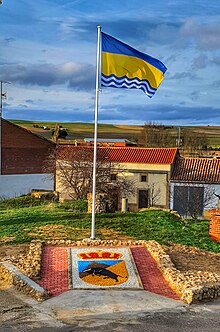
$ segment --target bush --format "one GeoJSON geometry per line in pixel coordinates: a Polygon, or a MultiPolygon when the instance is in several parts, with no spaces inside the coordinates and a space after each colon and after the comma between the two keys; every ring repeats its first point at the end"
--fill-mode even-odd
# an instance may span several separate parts
{"type": "Polygon", "coordinates": [[[77,213],[86,213],[88,209],[88,204],[87,200],[79,199],[81,200],[74,200],[64,201],[64,202],[59,204],[57,207],[61,209],[71,211],[77,213]]]}
{"type": "Polygon", "coordinates": [[[21,197],[7,199],[0,201],[0,208],[1,210],[6,209],[21,208],[25,207],[38,206],[44,204],[44,201],[41,200],[30,196],[19,196],[21,197]]]}

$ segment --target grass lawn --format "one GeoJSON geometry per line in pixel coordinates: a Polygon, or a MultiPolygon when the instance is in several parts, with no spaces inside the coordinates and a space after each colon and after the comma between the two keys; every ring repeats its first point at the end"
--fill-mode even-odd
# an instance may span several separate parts
{"type": "MultiPolygon", "coordinates": [[[[91,219],[91,215],[81,211],[83,210],[83,206],[79,204],[66,203],[62,204],[56,203],[45,203],[42,205],[35,205],[36,201],[27,199],[21,208],[20,200],[11,200],[17,204],[5,204],[4,201],[0,202],[0,245],[7,244],[24,243],[29,242],[34,239],[40,239],[44,240],[59,239],[82,240],[83,238],[90,237],[91,219]]],[[[209,228],[209,221],[205,220],[182,220],[170,212],[159,210],[149,210],[144,212],[123,214],[119,213],[109,214],[101,214],[96,216],[96,236],[102,239],[123,239],[127,238],[134,239],[155,240],[162,244],[176,243],[193,246],[206,250],[216,252],[220,252],[220,244],[211,241],[208,234],[209,228]]]]}

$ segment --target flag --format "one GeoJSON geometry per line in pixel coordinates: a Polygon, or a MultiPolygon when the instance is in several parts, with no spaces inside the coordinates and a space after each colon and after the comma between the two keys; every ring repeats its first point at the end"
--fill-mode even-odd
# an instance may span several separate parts
{"type": "Polygon", "coordinates": [[[164,74],[168,68],[159,60],[141,52],[107,34],[102,32],[102,55],[101,78],[101,85],[105,87],[125,88],[132,89],[142,89],[146,95],[151,98],[155,93],[164,78],[164,74]]]}

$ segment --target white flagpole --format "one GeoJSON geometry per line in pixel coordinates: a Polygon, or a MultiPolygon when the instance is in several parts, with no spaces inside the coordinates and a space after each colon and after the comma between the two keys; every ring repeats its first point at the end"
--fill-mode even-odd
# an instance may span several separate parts
{"type": "Polygon", "coordinates": [[[96,172],[97,152],[97,139],[98,119],[98,106],[99,98],[100,80],[101,60],[101,26],[97,26],[97,30],[98,34],[97,39],[97,50],[96,71],[96,88],[95,107],[95,111],[94,132],[94,147],[93,168],[93,178],[92,199],[92,218],[91,235],[91,239],[95,239],[95,213],[96,193],[96,172]]]}

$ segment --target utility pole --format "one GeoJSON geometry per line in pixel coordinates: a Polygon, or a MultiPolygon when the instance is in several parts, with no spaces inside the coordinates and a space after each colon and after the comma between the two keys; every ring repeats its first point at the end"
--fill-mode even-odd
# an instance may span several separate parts
{"type": "Polygon", "coordinates": [[[6,92],[3,92],[3,84],[10,84],[10,82],[6,81],[0,80],[0,176],[2,173],[2,117],[3,105],[2,101],[4,97],[6,100],[6,92]]]}
{"type": "Polygon", "coordinates": [[[181,138],[181,128],[179,127],[177,127],[177,137],[176,141],[177,147],[180,147],[182,141],[181,138]]]}

